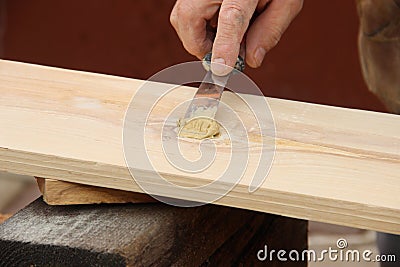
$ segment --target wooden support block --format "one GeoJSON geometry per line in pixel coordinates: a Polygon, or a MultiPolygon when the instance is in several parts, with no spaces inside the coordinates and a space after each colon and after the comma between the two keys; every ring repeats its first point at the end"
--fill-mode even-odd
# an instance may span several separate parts
{"type": "Polygon", "coordinates": [[[248,223],[243,227],[222,245],[202,266],[266,266],[273,267],[288,266],[298,267],[307,265],[307,261],[289,261],[285,262],[279,261],[275,258],[271,261],[269,260],[261,261],[256,257],[257,253],[267,245],[269,249],[282,250],[290,251],[291,250],[302,251],[308,249],[308,243],[303,241],[307,238],[307,229],[308,223],[305,221],[278,216],[271,220],[271,216],[266,216],[263,220],[257,224],[253,223],[248,223]]]}
{"type": "MultiPolygon", "coordinates": [[[[226,266],[238,263],[252,263],[265,266],[265,262],[257,262],[256,253],[267,243],[272,246],[301,250],[307,248],[307,225],[306,221],[232,208],[209,205],[193,208],[178,208],[159,203],[147,204],[56,206],[48,206],[40,198],[0,225],[0,261],[9,265],[48,266],[197,266],[216,266],[213,264],[222,263],[226,266]]],[[[298,263],[292,266],[306,266],[306,263],[298,263]]]]}
{"type": "MultiPolygon", "coordinates": [[[[137,94],[144,82],[139,80],[46,67],[0,60],[0,170],[78,183],[143,193],[142,189],[133,181],[125,160],[124,151],[130,151],[140,159],[149,156],[152,164],[129,167],[135,171],[136,179],[144,179],[146,183],[165,190],[160,195],[168,197],[199,201],[203,195],[223,196],[212,203],[311,220],[400,234],[400,134],[400,116],[387,114],[304,103],[243,94],[239,97],[229,92],[224,93],[221,101],[232,108],[245,123],[255,121],[244,100],[258,109],[257,103],[268,101],[275,124],[276,136],[262,135],[247,124],[244,135],[231,135],[239,140],[244,136],[248,136],[239,155],[249,152],[240,182],[226,182],[233,189],[226,194],[220,194],[220,184],[214,182],[226,169],[231,159],[230,139],[227,134],[219,136],[214,145],[205,145],[205,152],[217,152],[210,167],[200,172],[185,172],[170,163],[163,150],[161,130],[166,117],[177,105],[193,98],[196,88],[171,86],[172,93],[158,101],[152,110],[150,123],[144,126],[132,119],[131,138],[145,130],[146,148],[144,152],[134,145],[125,150],[123,145],[124,119],[131,98],[137,94]],[[268,164],[259,161],[260,151],[270,151],[274,149],[261,149],[264,142],[276,145],[274,159],[267,178],[254,193],[248,191],[254,172],[268,164]],[[176,194],[176,184],[184,184],[188,189],[210,184],[209,190],[200,196],[189,189],[187,194],[176,194]],[[160,173],[166,175],[171,183],[166,184],[155,178],[160,173]]],[[[134,114],[142,115],[147,113],[144,106],[154,104],[152,98],[165,90],[166,84],[156,83],[152,89],[140,92],[140,103],[134,106],[134,114]]],[[[187,152],[191,158],[196,158],[199,143],[192,140],[183,140],[180,150],[187,152]]],[[[176,140],[176,122],[183,113],[174,115],[165,142],[176,140]]],[[[232,121],[230,114],[218,112],[220,120],[232,121]]],[[[173,156],[183,156],[175,151],[173,156]]],[[[138,160],[139,165],[147,160],[138,160]]],[[[235,124],[229,128],[235,130],[235,124]]]]}
{"type": "Polygon", "coordinates": [[[2,223],[12,216],[11,214],[1,214],[0,212],[0,225],[2,223]]]}
{"type": "Polygon", "coordinates": [[[156,202],[156,200],[146,194],[130,192],[121,190],[104,188],[100,187],[55,180],[54,179],[36,178],[40,190],[43,196],[43,200],[50,205],[64,205],[87,204],[114,203],[141,203],[156,202]]]}

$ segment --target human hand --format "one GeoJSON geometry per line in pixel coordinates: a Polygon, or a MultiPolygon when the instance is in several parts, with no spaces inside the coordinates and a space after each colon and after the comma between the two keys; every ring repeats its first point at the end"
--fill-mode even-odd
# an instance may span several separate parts
{"type": "Polygon", "coordinates": [[[181,40],[186,50],[190,53],[201,59],[206,53],[212,50],[212,63],[218,63],[211,65],[213,73],[217,75],[225,75],[229,73],[231,69],[235,64],[240,49],[240,45],[243,39],[246,38],[246,63],[251,67],[255,68],[261,65],[266,53],[278,43],[282,35],[292,21],[300,11],[303,4],[303,0],[177,0],[170,17],[170,21],[181,40]],[[252,23],[250,24],[253,14],[257,15],[252,23]]]}

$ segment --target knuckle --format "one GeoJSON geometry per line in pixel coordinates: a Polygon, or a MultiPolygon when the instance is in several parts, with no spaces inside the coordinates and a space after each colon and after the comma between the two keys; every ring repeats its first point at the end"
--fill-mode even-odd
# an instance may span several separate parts
{"type": "Polygon", "coordinates": [[[193,8],[186,2],[182,3],[182,1],[177,1],[171,13],[170,20],[172,22],[176,23],[180,20],[187,20],[192,14],[193,8]]]}
{"type": "Polygon", "coordinates": [[[186,18],[191,16],[193,12],[193,8],[187,1],[183,3],[177,3],[176,8],[177,14],[179,17],[183,17],[186,18]]]}
{"type": "Polygon", "coordinates": [[[271,28],[269,30],[270,34],[269,35],[270,37],[268,42],[270,47],[268,47],[269,49],[277,45],[281,38],[283,34],[283,30],[280,27],[276,26],[271,26],[271,28]]]}
{"type": "Polygon", "coordinates": [[[303,0],[288,0],[289,2],[289,6],[291,10],[292,10],[295,15],[297,15],[301,10],[303,6],[303,0]]]}
{"type": "Polygon", "coordinates": [[[237,32],[237,27],[232,23],[228,21],[229,22],[221,22],[218,27],[216,40],[217,39],[225,39],[236,40],[238,35],[239,35],[237,32]]]}
{"type": "Polygon", "coordinates": [[[223,40],[227,42],[237,42],[241,37],[244,34],[246,26],[245,15],[239,4],[231,3],[226,5],[221,9],[218,20],[218,28],[217,33],[218,39],[223,40]]]}
{"type": "Polygon", "coordinates": [[[227,23],[238,25],[239,24],[240,26],[244,24],[245,13],[243,9],[237,1],[233,1],[230,3],[225,5],[221,8],[220,17],[219,19],[227,23]]]}

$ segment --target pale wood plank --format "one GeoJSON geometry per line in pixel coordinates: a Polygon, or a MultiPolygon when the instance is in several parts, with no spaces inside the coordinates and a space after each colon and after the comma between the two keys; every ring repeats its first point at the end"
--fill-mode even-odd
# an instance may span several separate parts
{"type": "MultiPolygon", "coordinates": [[[[252,150],[247,171],[241,181],[229,194],[214,203],[307,219],[400,234],[400,133],[400,117],[395,115],[385,114],[267,98],[275,120],[277,136],[276,143],[277,149],[272,168],[267,180],[254,194],[248,192],[251,171],[257,167],[257,138],[251,141],[252,150]]],[[[136,192],[143,192],[133,181],[125,165],[122,144],[122,122],[129,101],[143,81],[4,61],[0,61],[0,124],[2,128],[0,136],[0,170],[136,192]]],[[[196,90],[192,88],[180,88],[153,109],[153,123],[148,132],[150,156],[156,159],[158,170],[168,175],[169,181],[197,186],[213,180],[230,158],[225,151],[224,135],[218,145],[222,152],[216,156],[218,163],[205,174],[185,174],[166,164],[158,142],[160,121],[175,104],[191,98],[196,90]]],[[[229,93],[224,93],[223,101],[234,105],[237,112],[246,119],[246,107],[233,101],[237,98],[229,93]]],[[[150,182],[154,171],[143,169],[140,173],[140,177],[148,177],[150,182]]],[[[165,196],[182,197],[175,194],[173,188],[168,187],[165,196]]],[[[242,95],[250,103],[257,100],[258,96],[242,95]]],[[[197,144],[188,141],[185,146],[193,150],[197,144]]],[[[188,199],[195,200],[190,196],[183,196],[188,199]]]]}

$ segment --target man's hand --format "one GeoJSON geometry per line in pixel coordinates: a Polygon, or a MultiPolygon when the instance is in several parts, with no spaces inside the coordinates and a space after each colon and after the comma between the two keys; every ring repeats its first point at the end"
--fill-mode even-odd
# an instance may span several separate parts
{"type": "Polygon", "coordinates": [[[246,34],[246,61],[248,65],[255,68],[260,66],[266,53],[277,44],[283,33],[302,8],[303,0],[177,0],[170,17],[171,23],[177,32],[186,50],[199,58],[201,58],[212,49],[212,62],[217,64],[212,65],[213,72],[218,75],[226,75],[231,70],[223,65],[226,65],[233,68],[240,50],[240,44],[246,34]],[[254,13],[258,16],[249,25],[254,13]]]}

